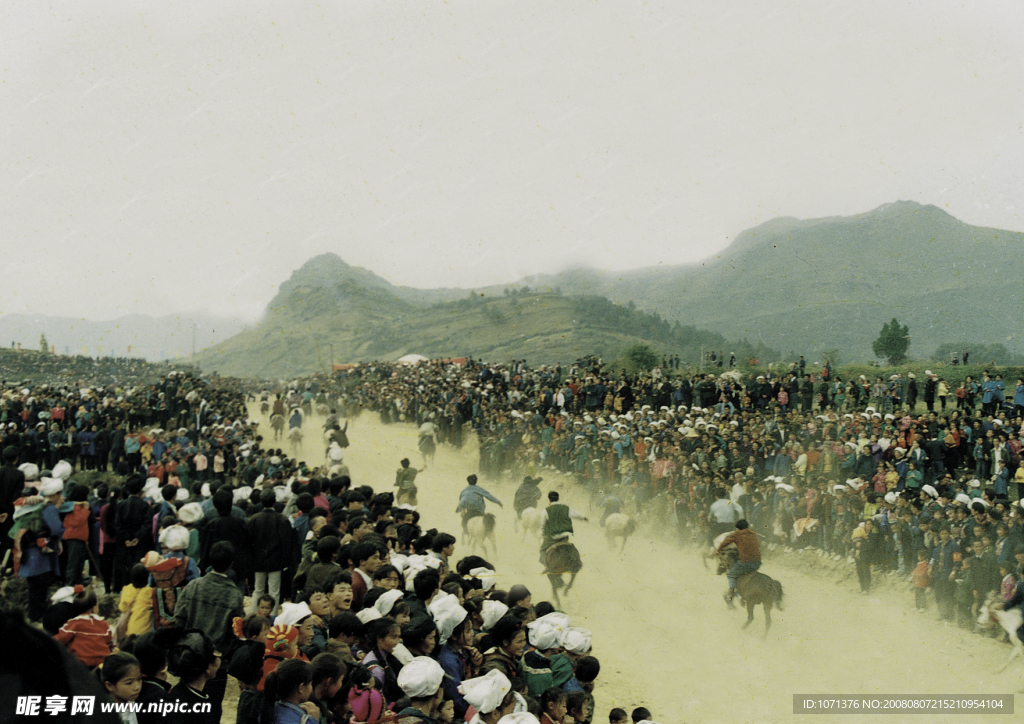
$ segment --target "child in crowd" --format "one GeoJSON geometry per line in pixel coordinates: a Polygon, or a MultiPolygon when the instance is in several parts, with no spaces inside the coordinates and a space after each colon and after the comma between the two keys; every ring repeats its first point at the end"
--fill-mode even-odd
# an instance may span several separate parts
{"type": "MultiPolygon", "coordinates": [[[[122,652],[117,652],[106,657],[102,663],[101,678],[105,688],[115,704],[130,704],[136,702],[142,690],[142,676],[140,664],[136,657],[128,653],[122,652]]],[[[123,724],[138,724],[137,713],[125,711],[118,714],[123,724]]]]}
{"type": "Polygon", "coordinates": [[[54,638],[66,646],[73,655],[90,669],[95,669],[110,655],[113,643],[113,631],[108,623],[97,614],[97,598],[93,590],[87,589],[75,595],[73,601],[73,609],[74,617],[64,624],[54,638]]]}
{"type": "Polygon", "coordinates": [[[1013,597],[1017,583],[1017,579],[1014,573],[1014,568],[1012,564],[1008,562],[1000,565],[1000,572],[1002,576],[1000,590],[1003,600],[1008,601],[1013,597]]]}
{"type": "Polygon", "coordinates": [[[975,557],[968,556],[962,560],[959,575],[956,579],[956,586],[954,594],[958,624],[961,628],[968,629],[973,628],[972,609],[974,603],[975,573],[974,569],[975,557]]]}
{"type": "Polygon", "coordinates": [[[652,715],[648,709],[644,707],[636,707],[631,713],[631,717],[633,724],[637,724],[638,722],[651,720],[652,715]]]}
{"type": "Polygon", "coordinates": [[[385,707],[385,702],[382,694],[375,686],[375,680],[369,669],[363,666],[356,666],[349,673],[349,679],[351,686],[348,696],[348,701],[352,711],[353,720],[367,722],[379,721],[385,707]]]}
{"type": "Polygon", "coordinates": [[[60,509],[65,514],[63,520],[65,529],[62,537],[67,554],[67,568],[65,574],[65,585],[71,586],[88,583],[84,580],[83,569],[89,557],[88,550],[90,508],[88,500],[89,489],[84,486],[72,483],[69,487],[67,502],[62,505],[60,509]]]}
{"type": "Polygon", "coordinates": [[[928,570],[928,554],[926,550],[922,548],[917,551],[917,563],[912,574],[913,585],[915,590],[915,610],[920,613],[924,611],[926,607],[926,590],[930,584],[930,578],[928,570]]]}
{"type": "Polygon", "coordinates": [[[609,724],[627,724],[627,715],[626,711],[620,708],[612,708],[609,713],[609,724]]]}
{"type": "Polygon", "coordinates": [[[124,635],[140,635],[152,629],[153,625],[152,611],[154,599],[154,590],[149,584],[150,573],[143,564],[137,563],[130,570],[130,583],[122,588],[121,594],[118,606],[122,614],[128,613],[127,625],[124,631],[124,635]]]}
{"type": "Polygon", "coordinates": [[[269,620],[271,626],[273,626],[275,618],[273,612],[277,606],[277,602],[274,597],[268,594],[262,594],[258,600],[256,614],[269,620]]]}
{"type": "Polygon", "coordinates": [[[566,703],[567,695],[560,689],[556,687],[552,687],[543,691],[539,697],[539,701],[542,713],[540,720],[540,724],[563,724],[565,719],[567,710],[566,703]]]}
{"type": "Polygon", "coordinates": [[[309,662],[292,659],[282,663],[265,678],[264,699],[260,719],[261,724],[318,724],[320,713],[318,707],[309,701],[312,690],[312,670],[309,662]]]}

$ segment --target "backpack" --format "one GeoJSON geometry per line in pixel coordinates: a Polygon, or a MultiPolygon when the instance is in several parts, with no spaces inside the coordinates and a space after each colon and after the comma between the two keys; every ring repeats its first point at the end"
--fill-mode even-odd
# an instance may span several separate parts
{"type": "Polygon", "coordinates": [[[180,559],[174,556],[164,558],[154,565],[146,567],[153,579],[154,594],[153,617],[153,623],[154,629],[170,628],[174,626],[174,615],[175,607],[180,591],[184,584],[188,569],[189,560],[187,556],[180,559]]]}

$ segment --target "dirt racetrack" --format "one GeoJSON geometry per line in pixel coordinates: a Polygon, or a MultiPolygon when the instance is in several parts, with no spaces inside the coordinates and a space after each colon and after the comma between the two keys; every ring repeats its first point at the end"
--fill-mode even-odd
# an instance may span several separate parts
{"type": "MultiPolygon", "coordinates": [[[[660,724],[712,722],[923,722],[938,718],[925,714],[793,715],[793,695],[1007,694],[1020,691],[1024,665],[1019,659],[1000,675],[994,674],[1010,651],[1006,645],[937,622],[933,604],[926,614],[913,613],[913,592],[856,594],[856,582],[838,584],[772,558],[760,570],[784,583],[785,611],[773,611],[773,627],[765,640],[762,608],[748,631],[741,630],[746,610],[728,610],[721,598],[726,580],[705,569],[697,552],[653,537],[643,530],[629,540],[623,555],[609,550],[596,516],[587,509],[586,498],[570,480],[543,469],[541,491],[559,490],[565,503],[592,517],[590,522],[577,521],[575,541],[585,565],[562,605],[575,624],[592,630],[594,653],[603,665],[595,691],[594,723],[606,722],[609,708],[647,706],[660,724]]],[[[346,459],[355,485],[369,484],[379,491],[392,490],[399,459],[408,457],[421,468],[413,425],[380,425],[374,413],[365,413],[350,424],[346,459]]],[[[532,591],[534,603],[551,599],[551,589],[538,561],[538,543],[513,532],[512,498],[520,480],[481,481],[482,485],[505,503],[504,511],[488,505],[497,515],[498,555],[487,555],[497,568],[499,588],[522,582],[532,591]]],[[[417,478],[422,523],[459,536],[460,524],[454,510],[467,474],[477,472],[477,451],[471,436],[463,451],[440,445],[435,462],[417,478]]],[[[316,432],[323,419],[307,420],[303,459],[311,464],[320,463],[324,452],[316,432]]],[[[978,714],[941,715],[941,721],[977,721],[978,714]]],[[[472,552],[459,543],[454,560],[472,552]]]]}

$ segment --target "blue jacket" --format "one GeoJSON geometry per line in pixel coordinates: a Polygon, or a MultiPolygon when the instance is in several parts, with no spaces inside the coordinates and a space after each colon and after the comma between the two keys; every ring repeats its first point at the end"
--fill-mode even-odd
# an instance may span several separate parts
{"type": "Polygon", "coordinates": [[[485,499],[501,505],[501,502],[491,494],[477,485],[469,485],[461,491],[457,508],[455,512],[458,513],[464,510],[481,513],[485,511],[486,504],[485,499]]]}
{"type": "Polygon", "coordinates": [[[18,576],[23,578],[48,573],[60,575],[60,568],[57,551],[60,537],[64,534],[64,527],[61,521],[56,506],[49,504],[44,507],[42,514],[42,521],[48,529],[50,534],[50,546],[54,552],[45,555],[33,542],[27,546],[24,536],[22,548],[24,552],[20,565],[18,576]]]}

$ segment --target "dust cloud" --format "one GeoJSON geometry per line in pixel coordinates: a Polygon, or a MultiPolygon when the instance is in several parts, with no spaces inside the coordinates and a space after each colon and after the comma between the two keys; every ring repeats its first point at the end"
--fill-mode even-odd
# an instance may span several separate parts
{"type": "MultiPolygon", "coordinates": [[[[575,624],[592,630],[594,652],[603,666],[595,690],[594,724],[606,722],[609,708],[646,706],[661,724],[708,722],[842,722],[925,722],[929,715],[793,715],[793,695],[1007,694],[1020,690],[1023,663],[1015,662],[1003,674],[995,675],[1010,650],[1003,644],[936,622],[934,606],[924,614],[913,613],[913,592],[856,594],[856,579],[839,584],[787,565],[767,552],[761,571],[784,583],[785,611],[773,611],[773,627],[765,639],[763,609],[758,607],[751,628],[742,630],[746,609],[728,610],[722,599],[726,580],[704,567],[698,550],[678,546],[671,532],[644,527],[628,541],[624,552],[611,551],[598,523],[601,511],[590,511],[586,497],[572,481],[548,470],[540,470],[542,491],[559,490],[565,503],[590,517],[590,522],[575,521],[575,541],[585,563],[572,591],[562,596],[563,609],[575,624]]],[[[351,422],[346,459],[355,485],[368,484],[378,491],[392,490],[400,458],[408,457],[420,468],[415,427],[405,424],[383,425],[368,411],[351,422]]],[[[497,555],[485,555],[497,568],[500,589],[522,582],[532,591],[534,603],[552,599],[550,585],[538,561],[539,542],[514,531],[513,493],[521,480],[479,481],[506,505],[502,511],[489,502],[488,510],[497,514],[497,555]]],[[[440,445],[434,463],[417,478],[422,523],[460,537],[461,525],[454,509],[467,475],[478,471],[475,441],[470,441],[460,452],[440,445]]],[[[323,451],[315,432],[323,422],[317,418],[308,421],[302,458],[312,465],[321,462],[323,451]]],[[[970,721],[978,715],[942,715],[942,721],[970,721]]],[[[453,560],[474,553],[459,541],[453,560]]]]}

